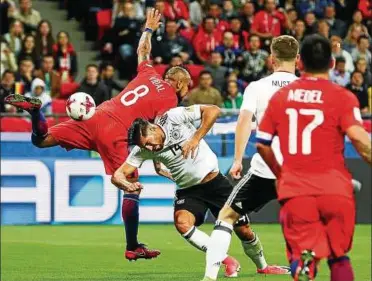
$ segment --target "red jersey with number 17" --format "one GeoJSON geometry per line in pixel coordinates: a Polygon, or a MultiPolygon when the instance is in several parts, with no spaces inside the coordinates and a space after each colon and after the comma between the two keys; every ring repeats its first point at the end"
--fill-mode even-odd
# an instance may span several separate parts
{"type": "Polygon", "coordinates": [[[279,200],[298,196],[331,194],[340,195],[352,198],[353,192],[351,181],[351,176],[345,165],[344,152],[345,131],[352,125],[361,125],[361,118],[358,101],[352,93],[328,80],[309,77],[302,77],[277,92],[270,101],[257,133],[258,142],[270,142],[274,134],[279,136],[281,151],[284,159],[281,177],[278,182],[278,196],[279,200]]]}
{"type": "Polygon", "coordinates": [[[119,95],[104,103],[97,108],[103,111],[126,128],[129,128],[136,118],[142,118],[148,120],[153,120],[157,116],[161,115],[168,110],[177,106],[178,101],[175,89],[158,74],[149,61],[144,61],[137,67],[138,74],[119,95]]]}

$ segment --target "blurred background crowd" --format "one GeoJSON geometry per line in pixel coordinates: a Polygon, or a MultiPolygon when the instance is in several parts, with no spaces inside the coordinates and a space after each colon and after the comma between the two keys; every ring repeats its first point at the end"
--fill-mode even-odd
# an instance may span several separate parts
{"type": "MultiPolygon", "coordinates": [[[[8,117],[2,117],[2,131],[12,130],[19,125],[11,113],[16,113],[15,109],[3,103],[4,96],[15,93],[39,97],[43,103],[43,112],[51,114],[63,114],[65,110],[65,99],[78,90],[91,94],[98,105],[121,91],[126,82],[135,76],[137,63],[136,48],[141,34],[147,7],[156,7],[162,14],[162,26],[153,34],[153,62],[158,72],[162,75],[169,66],[183,65],[189,70],[193,80],[193,88],[184,104],[213,104],[229,109],[240,109],[244,90],[249,83],[273,73],[269,58],[269,47],[273,37],[283,34],[293,35],[300,43],[309,34],[318,33],[330,39],[337,66],[329,74],[332,81],[350,90],[359,98],[362,114],[369,117],[371,112],[372,60],[371,50],[372,18],[372,2],[368,0],[224,0],[7,0],[1,0],[1,66],[0,111],[8,117]],[[83,42],[72,41],[68,30],[60,30],[59,26],[52,26],[50,18],[33,7],[33,2],[58,1],[60,9],[66,10],[66,21],[77,21],[84,34],[84,40],[93,42],[97,64],[82,60],[76,47],[83,42]],[[85,73],[79,73],[80,65],[84,66],[85,73]]],[[[56,123],[55,118],[50,117],[50,123],[56,123]]]]}

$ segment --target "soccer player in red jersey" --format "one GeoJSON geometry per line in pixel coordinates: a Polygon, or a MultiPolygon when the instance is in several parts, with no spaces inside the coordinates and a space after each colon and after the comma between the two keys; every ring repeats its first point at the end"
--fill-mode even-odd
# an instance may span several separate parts
{"type": "Polygon", "coordinates": [[[278,199],[281,204],[280,219],[286,241],[288,258],[291,264],[292,275],[296,281],[314,280],[316,273],[316,266],[320,259],[327,258],[331,273],[331,281],[354,281],[353,270],[349,259],[346,255],[351,247],[355,222],[355,203],[351,181],[351,176],[345,165],[343,152],[345,135],[349,137],[358,152],[371,165],[371,141],[368,134],[362,127],[358,100],[351,92],[329,81],[328,71],[334,65],[330,43],[327,39],[319,35],[313,35],[306,38],[302,44],[300,66],[304,71],[304,76],[278,91],[271,99],[257,133],[258,151],[278,179],[277,187],[278,199]],[[273,153],[271,142],[275,134],[279,137],[281,150],[284,159],[283,166],[279,165],[273,153]]]}
{"type": "MultiPolygon", "coordinates": [[[[177,105],[179,100],[183,98],[188,92],[188,86],[191,80],[189,73],[183,67],[174,67],[169,69],[164,79],[155,71],[150,62],[152,32],[158,28],[161,15],[157,10],[153,9],[148,11],[145,29],[138,45],[138,74],[118,96],[98,106],[94,116],[86,121],[69,120],[48,129],[47,123],[44,116],[40,111],[40,100],[32,99],[19,95],[8,96],[5,102],[28,111],[31,115],[33,128],[32,137],[33,144],[41,149],[58,145],[69,150],[76,148],[80,149],[97,151],[101,155],[107,175],[112,175],[126,159],[128,154],[127,132],[134,120],[140,118],[151,120],[177,105]]],[[[127,259],[134,260],[141,258],[154,258],[160,255],[159,251],[147,249],[143,244],[138,243],[137,238],[139,216],[138,212],[139,198],[139,192],[125,193],[123,200],[122,215],[125,224],[127,248],[125,255],[127,259]]]]}

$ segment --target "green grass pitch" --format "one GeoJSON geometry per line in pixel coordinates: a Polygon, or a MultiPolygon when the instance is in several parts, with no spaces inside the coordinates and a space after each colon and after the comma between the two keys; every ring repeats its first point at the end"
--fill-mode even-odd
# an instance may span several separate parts
{"type": "MultiPolygon", "coordinates": [[[[125,280],[158,281],[178,280],[187,281],[198,281],[202,279],[204,271],[204,254],[196,250],[182,239],[176,232],[172,225],[140,225],[140,241],[148,243],[152,247],[162,250],[162,254],[157,260],[142,260],[130,263],[123,258],[123,230],[121,226],[111,226],[75,225],[73,226],[1,226],[1,281],[55,280],[62,281],[66,280],[87,281],[125,280]]],[[[371,225],[358,225],[354,240],[354,246],[351,256],[356,275],[356,281],[371,281],[371,225]]],[[[269,263],[280,264],[286,264],[282,234],[278,225],[268,225],[258,224],[253,227],[259,235],[264,246],[266,257],[269,263]]],[[[255,274],[255,268],[251,262],[243,253],[238,240],[234,238],[230,253],[240,260],[242,267],[242,272],[236,280],[249,281],[271,281],[292,280],[287,276],[264,276],[255,274]]],[[[328,269],[324,261],[317,279],[321,281],[329,280],[328,269]]],[[[210,233],[213,225],[206,225],[201,228],[210,233]]],[[[226,280],[221,276],[220,280],[226,280]]]]}

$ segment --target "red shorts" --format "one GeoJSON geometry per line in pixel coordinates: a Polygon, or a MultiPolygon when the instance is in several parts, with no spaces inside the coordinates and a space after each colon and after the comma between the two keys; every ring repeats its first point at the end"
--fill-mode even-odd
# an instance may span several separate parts
{"type": "Polygon", "coordinates": [[[324,195],[320,196],[307,196],[291,198],[282,205],[280,212],[280,220],[287,246],[287,253],[289,261],[296,260],[300,258],[302,250],[312,250],[316,253],[316,258],[336,258],[345,255],[351,248],[355,224],[355,204],[354,200],[346,197],[335,195],[324,195]]]}
{"type": "Polygon", "coordinates": [[[67,150],[75,149],[92,150],[97,151],[100,155],[104,163],[106,174],[111,175],[122,165],[128,156],[127,129],[120,123],[114,120],[103,111],[98,110],[91,119],[81,122],[82,121],[68,120],[50,128],[49,127],[49,132],[58,143],[59,145],[67,150]]]}

